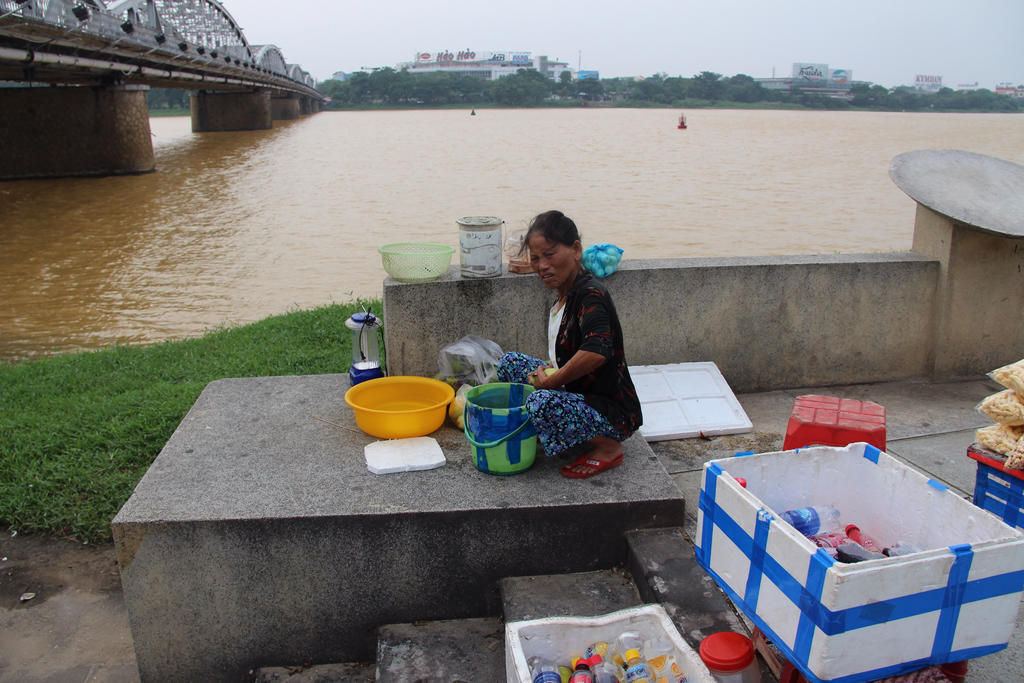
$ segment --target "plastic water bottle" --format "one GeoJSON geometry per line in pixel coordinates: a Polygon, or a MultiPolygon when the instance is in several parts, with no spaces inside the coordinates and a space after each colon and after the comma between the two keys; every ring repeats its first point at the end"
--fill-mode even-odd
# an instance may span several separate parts
{"type": "Polygon", "coordinates": [[[575,662],[573,672],[567,683],[595,683],[595,679],[591,669],[589,659],[580,659],[575,662]]]}
{"type": "Polygon", "coordinates": [[[650,668],[638,650],[631,649],[624,652],[625,672],[624,683],[652,683],[652,676],[650,668]]]}
{"type": "Polygon", "coordinates": [[[647,657],[647,662],[650,667],[656,683],[685,683],[688,679],[681,669],[675,656],[675,649],[672,643],[662,637],[647,641],[645,645],[645,653],[647,657]]]}
{"type": "Polygon", "coordinates": [[[644,650],[648,664],[651,668],[653,674],[658,677],[663,676],[668,664],[668,657],[672,655],[674,649],[673,645],[664,638],[659,637],[646,641],[644,650]]]}
{"type": "Polygon", "coordinates": [[[625,668],[624,654],[627,650],[634,649],[640,650],[643,646],[643,638],[640,633],[628,631],[620,634],[614,641],[612,650],[614,663],[621,668],[625,668]]]}
{"type": "Polygon", "coordinates": [[[594,683],[620,683],[618,667],[611,662],[602,660],[592,666],[592,671],[594,675],[594,683]]]}
{"type": "Polygon", "coordinates": [[[837,531],[840,527],[840,513],[834,506],[810,506],[789,510],[780,516],[805,536],[811,536],[822,533],[837,531]]]}
{"type": "Polygon", "coordinates": [[[527,661],[530,668],[532,683],[562,683],[562,679],[560,675],[556,664],[550,660],[539,657],[532,657],[527,661]]]}
{"type": "Polygon", "coordinates": [[[858,526],[852,524],[848,524],[845,529],[847,536],[853,541],[859,544],[868,551],[875,552],[882,552],[882,546],[872,537],[862,533],[858,526]]]}
{"type": "Polygon", "coordinates": [[[624,673],[623,683],[653,683],[653,677],[646,661],[642,655],[643,647],[643,637],[637,632],[624,632],[618,636],[615,641],[616,658],[621,656],[624,673]]]}

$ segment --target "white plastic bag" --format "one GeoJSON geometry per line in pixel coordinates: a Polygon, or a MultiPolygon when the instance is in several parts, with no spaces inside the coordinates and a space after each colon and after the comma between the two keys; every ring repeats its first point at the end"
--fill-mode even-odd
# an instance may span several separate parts
{"type": "Polygon", "coordinates": [[[474,335],[467,335],[457,341],[440,349],[438,365],[440,379],[455,385],[460,384],[481,385],[496,381],[496,368],[503,354],[502,350],[498,344],[490,340],[474,335]]]}

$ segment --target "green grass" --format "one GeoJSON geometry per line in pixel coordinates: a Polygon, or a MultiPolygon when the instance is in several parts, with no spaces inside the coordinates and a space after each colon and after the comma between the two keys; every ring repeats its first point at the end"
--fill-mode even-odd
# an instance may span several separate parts
{"type": "Polygon", "coordinates": [[[380,301],[360,301],[287,313],[244,326],[216,330],[201,337],[146,346],[120,346],[104,350],[48,357],[17,364],[0,364],[0,522],[17,531],[65,536],[90,543],[110,539],[110,522],[205,386],[219,378],[347,372],[350,361],[350,333],[343,325],[349,314],[366,306],[381,311],[380,301]]]}

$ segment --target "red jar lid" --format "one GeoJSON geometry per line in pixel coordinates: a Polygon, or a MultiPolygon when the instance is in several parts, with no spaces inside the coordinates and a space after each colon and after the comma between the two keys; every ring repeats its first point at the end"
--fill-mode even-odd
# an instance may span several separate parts
{"type": "Polygon", "coordinates": [[[740,671],[749,665],[754,658],[754,649],[751,640],[747,637],[741,634],[733,632],[720,632],[709,635],[702,640],[699,647],[700,657],[709,668],[721,672],[727,672],[740,671]]]}

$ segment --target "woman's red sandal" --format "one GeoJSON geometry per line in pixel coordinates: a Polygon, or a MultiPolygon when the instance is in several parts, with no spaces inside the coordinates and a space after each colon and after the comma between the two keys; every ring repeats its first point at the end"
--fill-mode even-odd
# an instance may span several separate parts
{"type": "Polygon", "coordinates": [[[620,465],[624,459],[622,454],[610,461],[602,461],[589,457],[587,453],[578,458],[572,463],[561,468],[561,473],[564,477],[571,478],[588,478],[606,470],[614,468],[620,465]],[[581,472],[574,470],[578,467],[583,467],[588,468],[593,471],[585,472],[581,472]]]}

